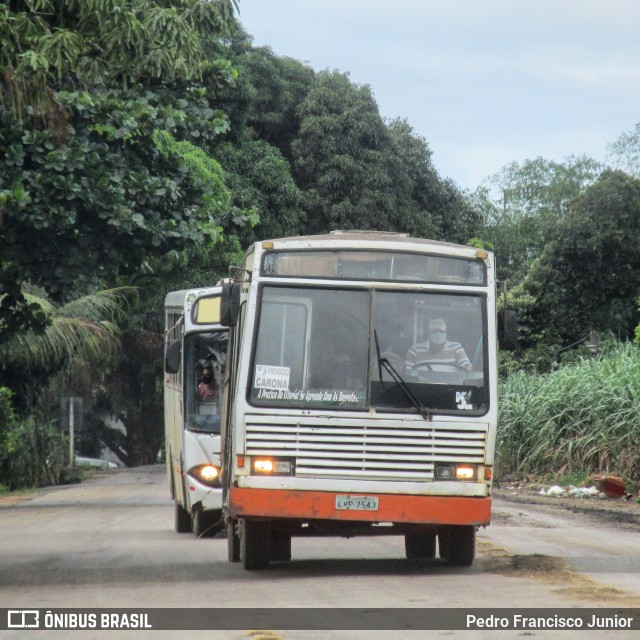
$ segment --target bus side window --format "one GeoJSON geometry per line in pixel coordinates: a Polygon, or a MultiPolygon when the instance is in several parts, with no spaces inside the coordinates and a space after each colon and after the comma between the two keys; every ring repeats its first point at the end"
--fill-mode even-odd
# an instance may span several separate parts
{"type": "Polygon", "coordinates": [[[181,351],[181,347],[180,340],[169,340],[166,347],[165,366],[165,373],[174,374],[178,373],[180,369],[181,351]]]}

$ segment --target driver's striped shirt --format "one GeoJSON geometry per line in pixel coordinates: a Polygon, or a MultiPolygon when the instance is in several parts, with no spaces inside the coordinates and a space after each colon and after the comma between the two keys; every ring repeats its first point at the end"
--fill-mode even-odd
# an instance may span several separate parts
{"type": "Polygon", "coordinates": [[[417,370],[452,371],[469,367],[470,361],[460,343],[457,342],[447,341],[442,350],[435,352],[431,351],[429,341],[415,345],[408,350],[406,358],[405,371],[410,374],[417,375],[417,370]]]}

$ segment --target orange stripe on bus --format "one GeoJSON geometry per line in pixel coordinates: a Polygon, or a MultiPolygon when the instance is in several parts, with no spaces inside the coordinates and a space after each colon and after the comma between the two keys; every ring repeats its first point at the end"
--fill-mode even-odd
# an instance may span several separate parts
{"type": "Polygon", "coordinates": [[[427,496],[384,494],[350,494],[361,496],[374,496],[378,498],[378,511],[352,510],[336,510],[336,495],[348,495],[344,492],[299,491],[275,489],[230,488],[229,501],[229,511],[232,518],[255,516],[278,518],[320,519],[383,522],[464,525],[488,525],[490,520],[491,498],[427,496]]]}

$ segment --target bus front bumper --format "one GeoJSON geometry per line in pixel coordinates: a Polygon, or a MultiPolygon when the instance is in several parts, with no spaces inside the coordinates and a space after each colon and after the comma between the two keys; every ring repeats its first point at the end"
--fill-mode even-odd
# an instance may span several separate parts
{"type": "Polygon", "coordinates": [[[332,492],[246,488],[232,487],[229,493],[229,515],[234,519],[248,517],[265,517],[282,519],[360,521],[444,525],[471,525],[486,526],[490,523],[491,497],[432,496],[364,493],[352,494],[332,492]],[[346,502],[369,505],[366,509],[337,507],[346,502]],[[344,498],[357,498],[350,501],[344,498]]]}
{"type": "Polygon", "coordinates": [[[206,511],[211,510],[222,510],[222,490],[219,488],[211,488],[194,481],[192,478],[187,478],[187,487],[189,491],[189,502],[192,507],[200,503],[202,510],[206,511]]]}

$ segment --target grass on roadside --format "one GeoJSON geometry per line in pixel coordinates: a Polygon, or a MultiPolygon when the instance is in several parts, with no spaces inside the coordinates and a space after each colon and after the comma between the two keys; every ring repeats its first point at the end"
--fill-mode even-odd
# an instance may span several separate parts
{"type": "Polygon", "coordinates": [[[518,476],[553,477],[582,475],[597,472],[609,472],[623,477],[632,487],[640,478],[640,353],[632,344],[619,345],[596,358],[583,358],[552,373],[542,375],[522,372],[511,375],[501,386],[498,437],[498,456],[500,472],[518,476]]]}

